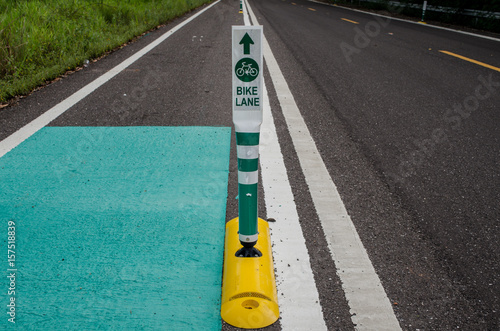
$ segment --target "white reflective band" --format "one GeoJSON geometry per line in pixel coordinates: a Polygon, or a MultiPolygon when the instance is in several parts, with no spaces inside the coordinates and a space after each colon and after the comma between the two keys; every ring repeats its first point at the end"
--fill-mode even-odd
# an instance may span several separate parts
{"type": "Polygon", "coordinates": [[[257,242],[258,238],[258,233],[254,235],[245,235],[239,234],[239,240],[242,242],[249,242],[247,243],[257,242]]]}
{"type": "Polygon", "coordinates": [[[257,184],[258,182],[258,171],[248,172],[246,172],[238,171],[238,183],[243,184],[248,184],[246,185],[253,184],[257,184]]]}
{"type": "Polygon", "coordinates": [[[259,156],[259,147],[258,145],[252,146],[242,146],[238,145],[237,148],[237,157],[240,159],[257,159],[259,156]]]}

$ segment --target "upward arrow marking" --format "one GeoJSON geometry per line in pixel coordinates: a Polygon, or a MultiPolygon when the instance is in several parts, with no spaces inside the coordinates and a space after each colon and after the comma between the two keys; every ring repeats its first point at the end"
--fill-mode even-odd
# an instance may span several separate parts
{"type": "Polygon", "coordinates": [[[250,36],[249,37],[248,33],[245,33],[245,34],[239,43],[240,45],[243,44],[244,46],[244,54],[250,54],[250,47],[251,43],[253,45],[254,43],[250,36]]]}

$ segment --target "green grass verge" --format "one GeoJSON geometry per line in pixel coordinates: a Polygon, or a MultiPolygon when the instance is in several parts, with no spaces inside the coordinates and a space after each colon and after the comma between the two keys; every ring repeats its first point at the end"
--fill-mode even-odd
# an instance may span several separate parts
{"type": "Polygon", "coordinates": [[[98,57],[146,31],[166,22],[210,1],[209,0],[30,0],[0,0],[0,104],[15,96],[28,93],[36,87],[62,74],[68,70],[82,65],[85,60],[98,57]]]}

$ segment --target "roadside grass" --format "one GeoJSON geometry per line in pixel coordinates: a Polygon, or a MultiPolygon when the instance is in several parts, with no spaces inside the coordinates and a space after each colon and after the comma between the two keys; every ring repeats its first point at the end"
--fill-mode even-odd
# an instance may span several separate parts
{"type": "Polygon", "coordinates": [[[146,31],[166,22],[210,1],[209,0],[38,0],[0,0],[0,104],[15,96],[28,93],[38,86],[57,77],[67,71],[82,65],[85,60],[95,58],[123,44],[146,31]]]}

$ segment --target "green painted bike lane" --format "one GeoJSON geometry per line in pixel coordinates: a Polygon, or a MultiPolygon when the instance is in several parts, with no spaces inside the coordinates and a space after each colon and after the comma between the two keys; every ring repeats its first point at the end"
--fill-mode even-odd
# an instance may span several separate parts
{"type": "Polygon", "coordinates": [[[1,304],[2,319],[0,326],[39,330],[160,330],[217,330],[221,328],[220,307],[227,187],[231,129],[227,127],[45,127],[0,159],[0,219],[3,229],[2,254],[8,255],[8,221],[15,223],[15,261],[9,266],[6,258],[2,259],[1,304]],[[8,321],[9,299],[15,298],[15,325],[8,321]],[[8,295],[9,277],[15,272],[15,295],[8,295]]]}

